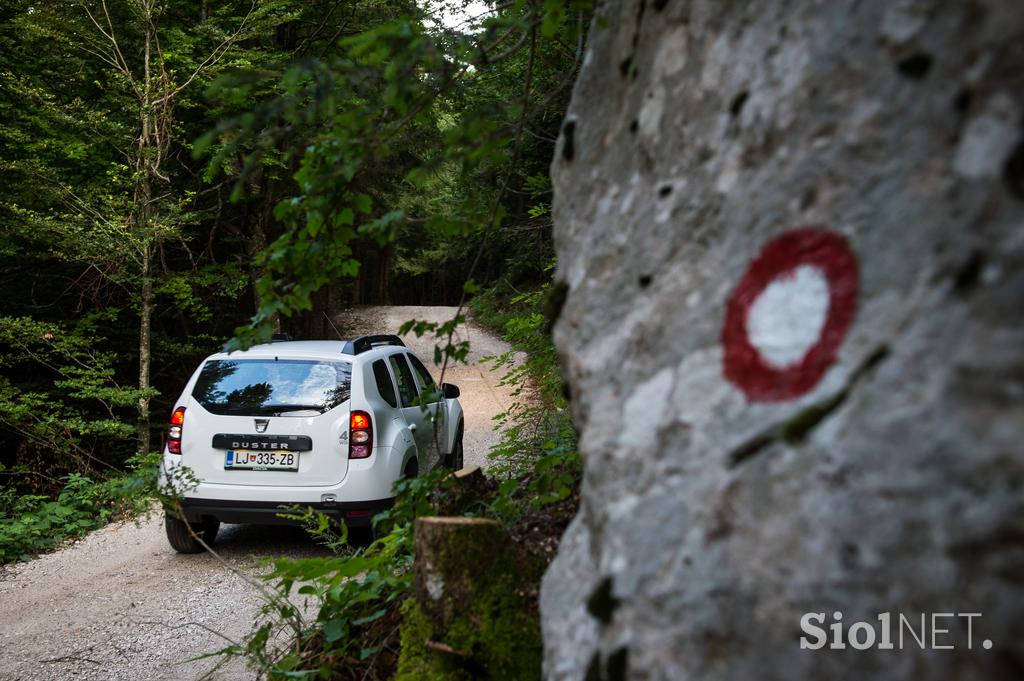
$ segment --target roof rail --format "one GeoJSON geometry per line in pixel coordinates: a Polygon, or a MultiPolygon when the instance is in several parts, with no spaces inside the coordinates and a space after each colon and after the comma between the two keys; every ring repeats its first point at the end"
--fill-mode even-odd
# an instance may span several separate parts
{"type": "Polygon", "coordinates": [[[370,350],[379,345],[386,345],[405,346],[404,342],[396,335],[367,335],[346,342],[342,350],[342,354],[357,355],[370,350]]]}

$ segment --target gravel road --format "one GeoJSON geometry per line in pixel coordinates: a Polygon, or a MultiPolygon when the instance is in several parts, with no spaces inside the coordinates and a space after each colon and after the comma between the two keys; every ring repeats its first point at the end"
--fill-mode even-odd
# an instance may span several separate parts
{"type": "MultiPolygon", "coordinates": [[[[164,680],[195,679],[214,668],[214,661],[191,659],[224,646],[224,637],[237,640],[253,628],[262,602],[254,589],[211,555],[184,556],[174,553],[164,537],[161,513],[138,522],[113,524],[65,547],[30,562],[7,567],[0,570],[0,680],[69,679],[124,680],[157,679],[164,680]]],[[[498,385],[499,374],[479,364],[482,357],[507,352],[506,344],[472,323],[458,335],[471,341],[470,364],[449,368],[444,380],[459,385],[465,416],[465,463],[481,465],[496,437],[491,419],[513,401],[508,388],[498,385]]],[[[218,536],[216,548],[228,565],[247,575],[260,575],[264,559],[278,556],[307,557],[325,554],[299,528],[225,525],[218,536]]],[[[342,313],[336,321],[345,335],[395,332],[404,321],[414,318],[442,323],[453,316],[455,307],[366,307],[342,313]]],[[[405,340],[439,377],[439,370],[431,365],[433,340],[411,336],[405,340]]],[[[214,679],[251,679],[255,675],[236,661],[214,673],[214,679]]]]}

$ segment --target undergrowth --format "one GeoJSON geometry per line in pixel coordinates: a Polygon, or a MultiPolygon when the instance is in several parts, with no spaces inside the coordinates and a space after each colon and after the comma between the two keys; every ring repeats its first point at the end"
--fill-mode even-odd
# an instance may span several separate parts
{"type": "Polygon", "coordinates": [[[535,508],[565,499],[574,491],[581,472],[581,462],[576,450],[576,433],[569,414],[558,356],[550,337],[552,284],[547,283],[538,288],[524,292],[518,291],[506,283],[500,283],[472,301],[471,308],[477,321],[501,334],[511,346],[510,352],[492,358],[495,370],[505,370],[501,384],[512,386],[514,401],[508,410],[498,415],[496,427],[503,428],[501,440],[491,449],[489,474],[502,480],[496,509],[502,518],[517,513],[526,505],[535,508]]]}
{"type": "MultiPolygon", "coordinates": [[[[29,560],[40,553],[53,549],[66,540],[81,536],[114,520],[136,516],[149,508],[152,502],[151,491],[155,484],[156,466],[152,456],[129,459],[127,472],[100,481],[74,472],[62,478],[63,488],[56,497],[34,494],[21,494],[7,486],[0,487],[0,564],[29,560]]],[[[6,471],[0,465],[0,473],[19,474],[18,470],[6,471]]]]}

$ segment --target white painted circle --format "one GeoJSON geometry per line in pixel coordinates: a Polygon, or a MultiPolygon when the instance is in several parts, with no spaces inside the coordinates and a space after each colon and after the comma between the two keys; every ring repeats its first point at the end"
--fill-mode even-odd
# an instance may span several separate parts
{"type": "Polygon", "coordinates": [[[770,282],[750,307],[746,321],[747,334],[751,345],[756,349],[767,364],[776,369],[787,369],[800,363],[811,348],[818,343],[829,312],[829,284],[822,271],[813,265],[801,265],[770,282]]]}

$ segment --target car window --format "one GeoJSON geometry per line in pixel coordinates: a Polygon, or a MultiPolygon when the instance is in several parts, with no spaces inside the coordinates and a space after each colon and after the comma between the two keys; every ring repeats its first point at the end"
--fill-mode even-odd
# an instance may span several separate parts
{"type": "Polygon", "coordinates": [[[379,394],[385,401],[393,407],[397,407],[398,403],[394,385],[389,371],[384,360],[376,360],[372,366],[379,394]]]}
{"type": "Polygon", "coordinates": [[[411,406],[415,403],[417,396],[417,392],[413,376],[410,370],[407,362],[403,359],[401,354],[395,354],[388,357],[394,372],[402,405],[405,407],[411,406]]]}
{"type": "Polygon", "coordinates": [[[352,365],[347,362],[304,360],[238,359],[234,360],[209,360],[203,366],[191,395],[209,412],[220,415],[284,415],[312,411],[323,413],[350,399],[352,365]]]}
{"type": "Polygon", "coordinates": [[[434,380],[429,372],[419,359],[414,355],[409,354],[407,357],[418,377],[424,393],[431,395],[430,402],[437,401],[438,391],[434,380]]]}

